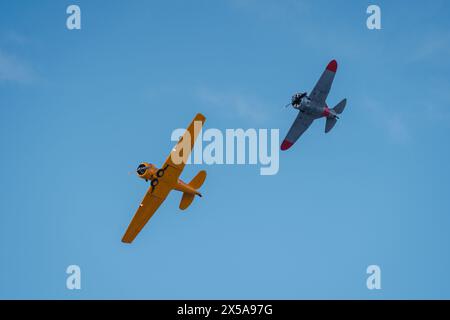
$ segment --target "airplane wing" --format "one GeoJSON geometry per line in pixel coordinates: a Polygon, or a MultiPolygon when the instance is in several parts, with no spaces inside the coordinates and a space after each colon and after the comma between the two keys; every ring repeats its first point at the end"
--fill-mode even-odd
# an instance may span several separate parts
{"type": "Polygon", "coordinates": [[[304,113],[300,112],[299,113],[288,133],[281,146],[281,150],[286,150],[290,148],[298,139],[309,127],[313,121],[314,119],[310,116],[304,113]]]}
{"type": "Polygon", "coordinates": [[[327,66],[325,71],[322,74],[320,78],[313,89],[310,95],[311,100],[315,102],[320,105],[326,104],[324,103],[328,95],[332,85],[337,69],[337,62],[333,59],[327,66]]]}
{"type": "Polygon", "coordinates": [[[152,180],[152,185],[148,190],[129,226],[125,234],[122,239],[122,242],[131,243],[138,234],[153,215],[168,195],[173,188],[182,172],[193,147],[196,139],[206,119],[202,114],[197,114],[185,132],[171,152],[162,167],[157,173],[157,178],[152,180]]]}
{"type": "MultiPolygon", "coordinates": [[[[122,242],[127,243],[131,243],[146,224],[156,211],[165,199],[166,197],[162,198],[152,194],[151,189],[154,187],[150,187],[147,192],[143,199],[130,224],[127,230],[122,239],[122,242]]],[[[169,190],[166,195],[167,197],[169,190]]]]}
{"type": "MultiPolygon", "coordinates": [[[[164,164],[162,168],[167,168],[167,170],[170,174],[169,178],[171,182],[176,182],[178,179],[185,165],[194,146],[196,140],[203,126],[206,119],[202,114],[198,113],[192,121],[186,130],[183,135],[179,140],[177,144],[172,150],[164,164]]],[[[165,172],[164,176],[167,174],[165,172]]]]}

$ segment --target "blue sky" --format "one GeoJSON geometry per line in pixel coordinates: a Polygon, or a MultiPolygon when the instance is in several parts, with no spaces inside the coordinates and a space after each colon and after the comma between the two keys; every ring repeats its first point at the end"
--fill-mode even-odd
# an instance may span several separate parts
{"type": "Polygon", "coordinates": [[[107,1],[40,1],[0,2],[0,145],[1,149],[0,254],[0,298],[290,298],[450,298],[449,251],[450,202],[449,198],[450,154],[446,140],[450,133],[450,25],[448,1],[376,1],[382,11],[382,30],[370,31],[366,27],[368,1],[231,1],[107,1]],[[171,148],[171,130],[187,125],[197,111],[207,116],[206,128],[278,128],[283,139],[297,111],[281,109],[295,91],[310,91],[327,63],[335,57],[340,66],[327,102],[332,106],[346,96],[348,107],[333,131],[325,136],[323,121],[317,121],[290,151],[280,154],[280,170],[276,176],[259,176],[259,166],[189,165],[182,176],[188,181],[201,168],[209,173],[202,190],[205,195],[184,212],[178,210],[180,194],[173,193],[131,246],[119,242],[147,187],[130,173],[142,160],[162,164],[171,148]],[[67,265],[78,264],[82,271],[82,289],[76,292],[65,289],[67,265]],[[382,269],[382,290],[373,291],[366,289],[366,268],[375,263],[382,269]],[[78,3],[82,13],[82,30],[66,30],[66,7],[78,3]]]}

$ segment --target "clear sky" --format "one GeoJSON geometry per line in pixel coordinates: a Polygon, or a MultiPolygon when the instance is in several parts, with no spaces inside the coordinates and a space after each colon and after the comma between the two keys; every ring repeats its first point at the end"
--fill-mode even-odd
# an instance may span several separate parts
{"type": "Polygon", "coordinates": [[[449,139],[450,133],[450,2],[442,0],[424,1],[163,1],[29,1],[0,2],[0,298],[368,298],[450,298],[450,165],[449,139]],[[324,121],[319,119],[289,151],[280,154],[280,170],[276,176],[261,176],[256,165],[188,165],[182,177],[189,181],[199,169],[207,169],[208,177],[202,189],[204,197],[196,200],[186,212],[177,210],[181,195],[173,192],[131,246],[120,241],[148,185],[130,173],[143,160],[161,165],[173,145],[169,138],[173,129],[186,126],[198,111],[207,116],[206,128],[279,128],[282,140],[296,115],[296,110],[281,108],[295,91],[310,91],[327,63],[334,58],[340,64],[328,102],[331,107],[346,96],[348,106],[332,133],[324,135],[324,121]],[[66,290],[66,267],[74,263],[82,267],[82,290],[66,290]],[[82,13],[82,30],[66,29],[66,7],[78,3],[82,13]],[[371,3],[379,4],[382,14],[382,30],[366,29],[367,7],[371,3]],[[366,289],[366,267],[373,264],[381,266],[382,290],[366,289]]]}

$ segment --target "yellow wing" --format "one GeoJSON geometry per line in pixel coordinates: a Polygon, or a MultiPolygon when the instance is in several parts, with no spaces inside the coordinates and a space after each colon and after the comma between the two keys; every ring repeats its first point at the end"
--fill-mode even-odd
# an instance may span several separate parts
{"type": "MultiPolygon", "coordinates": [[[[150,187],[144,197],[131,222],[127,230],[122,239],[122,242],[127,243],[131,243],[146,224],[156,211],[165,199],[170,191],[169,189],[163,198],[152,193],[153,187],[150,187]]],[[[158,195],[163,195],[160,191],[158,195]]]]}
{"type": "Polygon", "coordinates": [[[178,179],[182,172],[193,148],[196,140],[203,126],[206,119],[202,114],[198,113],[192,121],[180,139],[177,144],[172,150],[167,159],[162,167],[164,171],[163,177],[165,182],[172,186],[173,184],[177,183],[178,179]]]}
{"type": "Polygon", "coordinates": [[[153,215],[176,184],[189,156],[200,131],[206,119],[202,114],[197,114],[175,147],[172,151],[162,167],[157,173],[157,178],[151,181],[153,185],[149,188],[131,222],[125,234],[122,239],[122,242],[131,243],[153,215]]]}

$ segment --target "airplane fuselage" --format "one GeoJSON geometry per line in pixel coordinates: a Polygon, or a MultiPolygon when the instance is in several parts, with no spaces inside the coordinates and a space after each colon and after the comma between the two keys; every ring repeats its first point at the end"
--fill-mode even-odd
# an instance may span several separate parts
{"type": "Polygon", "coordinates": [[[308,97],[303,97],[301,100],[299,105],[292,106],[296,109],[303,113],[307,114],[315,119],[318,119],[323,117],[336,116],[333,111],[325,104],[318,105],[320,104],[315,103],[308,97]]]}
{"type": "Polygon", "coordinates": [[[181,192],[190,194],[194,195],[198,195],[201,196],[201,193],[196,190],[180,179],[178,179],[178,181],[176,185],[174,186],[174,190],[180,191],[181,192]]]}
{"type": "MultiPolygon", "coordinates": [[[[136,171],[138,177],[145,180],[151,182],[152,186],[156,186],[158,182],[158,172],[164,171],[159,169],[154,165],[149,163],[143,162],[138,167],[136,171]]],[[[173,189],[181,192],[190,194],[195,195],[201,195],[199,192],[180,179],[178,179],[176,184],[173,189]]]]}

